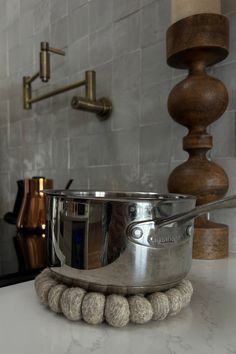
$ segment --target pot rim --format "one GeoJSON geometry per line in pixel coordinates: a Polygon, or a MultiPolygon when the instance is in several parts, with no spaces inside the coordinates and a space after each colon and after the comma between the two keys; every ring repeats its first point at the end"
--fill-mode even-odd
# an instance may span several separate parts
{"type": "Polygon", "coordinates": [[[196,200],[195,196],[184,194],[165,193],[147,192],[138,192],[116,191],[109,191],[81,190],[64,190],[47,189],[42,192],[49,196],[59,197],[63,197],[67,199],[91,200],[104,201],[130,202],[138,201],[136,202],[154,201],[158,200],[162,201],[166,201],[181,202],[188,200],[196,200]]]}

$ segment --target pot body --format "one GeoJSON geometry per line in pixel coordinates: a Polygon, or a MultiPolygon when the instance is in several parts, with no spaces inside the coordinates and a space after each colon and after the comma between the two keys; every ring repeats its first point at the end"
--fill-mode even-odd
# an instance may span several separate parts
{"type": "Polygon", "coordinates": [[[150,219],[166,217],[190,210],[195,207],[195,197],[171,194],[163,195],[151,193],[84,192],[73,191],[45,191],[47,208],[48,252],[49,265],[59,267],[55,271],[66,280],[87,287],[96,284],[101,286],[91,288],[102,291],[117,291],[120,286],[135,288],[140,292],[143,288],[157,289],[161,286],[166,288],[175,284],[186,276],[191,267],[192,253],[193,220],[160,228],[150,219]],[[131,233],[127,233],[127,228],[132,223],[147,220],[145,224],[136,224],[131,233]]]}

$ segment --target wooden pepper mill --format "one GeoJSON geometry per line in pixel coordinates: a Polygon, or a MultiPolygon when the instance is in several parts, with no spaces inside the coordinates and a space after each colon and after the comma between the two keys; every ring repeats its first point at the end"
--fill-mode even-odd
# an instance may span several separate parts
{"type": "MultiPolygon", "coordinates": [[[[188,128],[188,133],[183,139],[183,149],[189,153],[189,159],[173,170],[168,179],[168,188],[170,192],[189,194],[197,196],[197,205],[220,199],[228,192],[228,177],[221,167],[208,159],[206,154],[212,147],[212,136],[208,134],[207,127],[225,112],[228,102],[228,93],[222,82],[206,74],[206,67],[213,65],[223,60],[228,54],[229,32],[229,26],[227,18],[218,14],[197,14],[183,19],[173,24],[167,31],[167,62],[170,67],[190,70],[187,78],[176,85],[170,93],[168,101],[168,109],[171,116],[175,121],[188,128]]],[[[195,229],[193,247],[193,258],[204,259],[214,259],[228,257],[228,226],[210,221],[205,214],[195,220],[195,229]]]]}

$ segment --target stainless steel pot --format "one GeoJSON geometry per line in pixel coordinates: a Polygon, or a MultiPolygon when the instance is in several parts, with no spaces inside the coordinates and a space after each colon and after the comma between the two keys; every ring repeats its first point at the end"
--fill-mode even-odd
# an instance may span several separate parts
{"type": "Polygon", "coordinates": [[[132,193],[92,191],[45,191],[47,211],[46,215],[48,235],[48,254],[49,264],[57,277],[62,278],[64,282],[81,286],[91,290],[129,294],[144,292],[146,293],[169,288],[180,282],[190,270],[192,257],[193,217],[213,209],[236,206],[235,196],[193,209],[195,205],[195,197],[186,195],[147,193],[132,193]]]}

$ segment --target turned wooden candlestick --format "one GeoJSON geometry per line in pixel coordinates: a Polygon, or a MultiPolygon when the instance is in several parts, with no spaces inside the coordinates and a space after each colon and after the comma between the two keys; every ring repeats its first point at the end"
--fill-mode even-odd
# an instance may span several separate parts
{"type": "MultiPolygon", "coordinates": [[[[170,192],[196,195],[198,205],[220,199],[225,195],[228,189],[228,178],[224,170],[218,165],[207,158],[206,154],[212,147],[212,136],[208,134],[207,127],[223,114],[228,104],[228,93],[222,82],[206,74],[206,67],[213,65],[221,61],[228,55],[229,25],[226,17],[216,14],[198,14],[183,19],[173,24],[167,31],[167,63],[172,67],[190,70],[188,76],[174,87],[170,93],[168,101],[168,109],[171,116],[178,123],[188,128],[188,133],[183,139],[183,149],[189,153],[189,159],[173,170],[168,179],[168,188],[170,192]]],[[[205,215],[195,220],[195,229],[193,245],[193,258],[208,259],[225,258],[228,254],[228,226],[212,222],[205,215]]]]}

